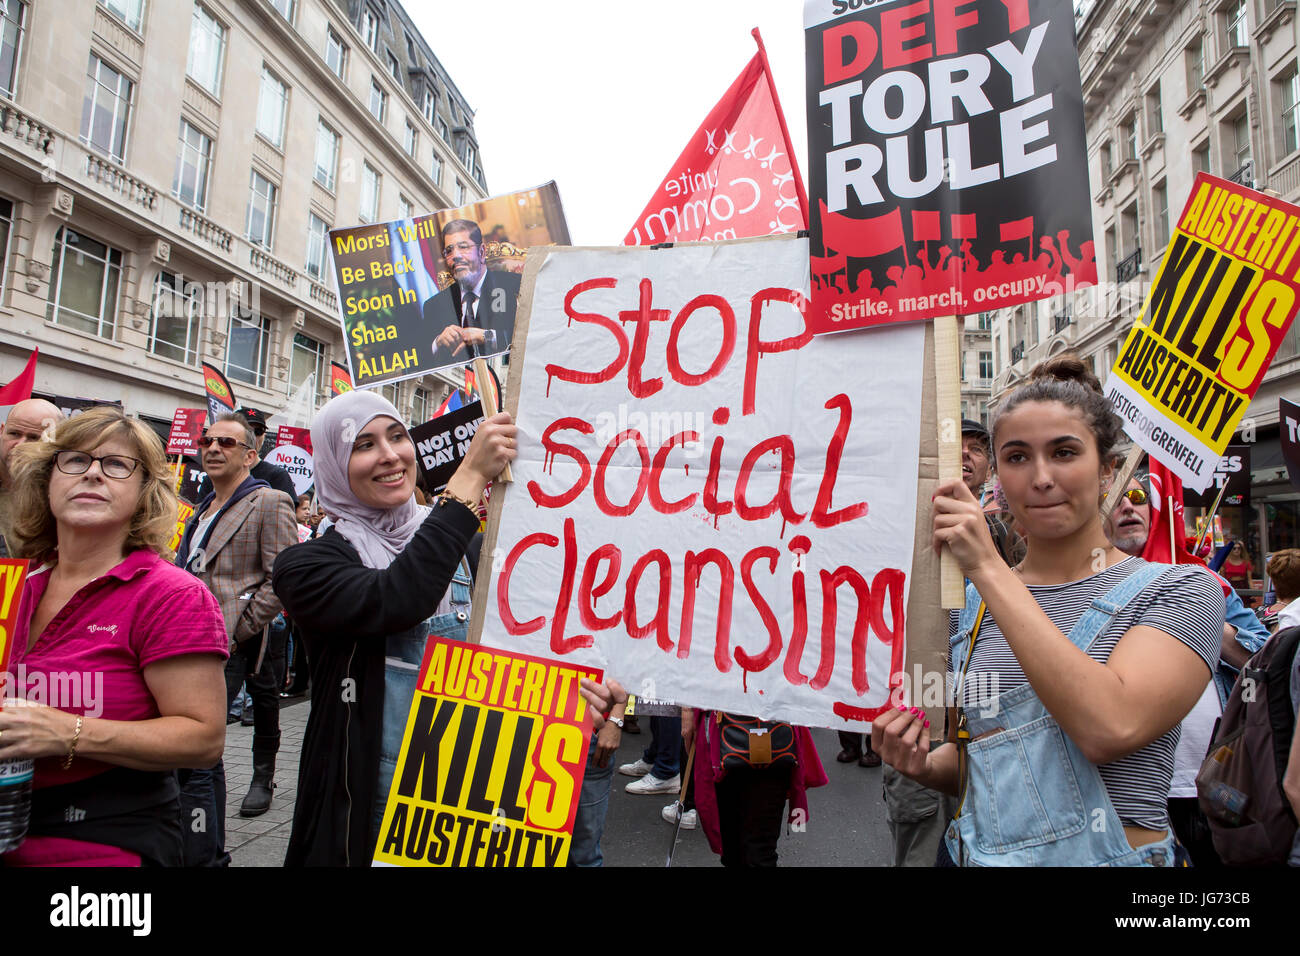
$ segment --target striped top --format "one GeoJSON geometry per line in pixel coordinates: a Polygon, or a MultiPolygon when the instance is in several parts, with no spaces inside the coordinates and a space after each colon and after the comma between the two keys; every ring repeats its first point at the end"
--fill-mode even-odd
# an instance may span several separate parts
{"type": "MultiPolygon", "coordinates": [[[[1105,663],[1121,637],[1134,626],[1150,626],[1170,635],[1196,652],[1207,665],[1207,680],[1218,660],[1225,614],[1225,597],[1216,579],[1197,565],[1170,566],[1111,620],[1090,648],[1089,657],[1105,663]]],[[[1177,726],[1133,754],[1097,768],[1122,823],[1160,830],[1168,828],[1166,808],[1179,732],[1177,726]]],[[[986,707],[988,698],[1025,684],[1025,675],[992,615],[986,613],[966,678],[962,704],[969,709],[986,707]]],[[[1032,586],[1028,589],[1046,615],[1066,635],[1094,598],[1102,596],[1142,565],[1139,559],[1129,558],[1095,575],[1068,584],[1032,586]]],[[[956,614],[950,616],[950,635],[956,635],[956,614]]]]}

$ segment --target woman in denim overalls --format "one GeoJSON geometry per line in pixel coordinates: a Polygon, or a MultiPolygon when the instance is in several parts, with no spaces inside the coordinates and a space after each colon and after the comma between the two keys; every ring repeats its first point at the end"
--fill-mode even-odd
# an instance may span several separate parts
{"type": "MultiPolygon", "coordinates": [[[[871,733],[884,760],[922,784],[958,796],[961,806],[946,835],[947,848],[958,865],[1170,866],[1183,857],[1171,830],[1137,826],[1120,818],[1097,768],[1141,750],[1167,733],[1193,706],[1211,675],[1200,650],[1152,626],[1134,626],[1122,635],[1104,663],[1085,653],[1115,616],[1169,567],[1144,564],[1084,610],[1066,635],[1039,606],[1028,586],[1079,584],[1129,557],[1108,544],[1097,509],[1121,426],[1095,377],[1074,355],[1064,355],[1036,367],[1026,384],[1006,399],[993,423],[993,447],[1002,488],[1029,547],[1021,566],[1010,569],[999,558],[976,500],[960,481],[941,483],[934,502],[934,547],[949,546],[970,583],[952,650],[951,670],[961,674],[980,624],[996,623],[1027,681],[990,699],[991,706],[949,712],[949,742],[930,750],[929,723],[919,709],[899,707],[877,717],[871,733]]],[[[1163,804],[1169,781],[1165,778],[1158,800],[1163,804]]]]}

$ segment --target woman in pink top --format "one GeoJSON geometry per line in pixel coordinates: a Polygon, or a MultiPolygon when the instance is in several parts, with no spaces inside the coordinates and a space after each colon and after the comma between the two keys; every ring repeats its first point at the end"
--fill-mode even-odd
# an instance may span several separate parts
{"type": "Polygon", "coordinates": [[[111,407],[100,407],[61,423],[52,439],[19,447],[8,464],[14,478],[7,536],[14,556],[32,560],[21,601],[0,720],[0,758],[35,758],[31,818],[25,843],[0,858],[0,865],[180,865],[182,836],[175,768],[211,765],[221,756],[225,737],[223,660],[229,655],[218,603],[202,583],[167,560],[178,509],[162,444],[150,429],[111,407]]]}

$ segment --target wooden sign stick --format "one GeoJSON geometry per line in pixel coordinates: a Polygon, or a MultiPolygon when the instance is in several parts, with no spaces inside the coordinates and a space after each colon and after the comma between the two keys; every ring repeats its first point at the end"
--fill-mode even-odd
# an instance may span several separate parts
{"type": "MultiPolygon", "coordinates": [[[[943,316],[934,318],[934,364],[936,388],[938,437],[938,477],[940,483],[961,479],[961,443],[959,365],[960,360],[958,322],[957,316],[943,316]]],[[[964,575],[949,548],[945,545],[940,556],[940,603],[943,608],[962,608],[965,601],[964,575]]]]}
{"type": "Polygon", "coordinates": [[[1100,515],[1103,526],[1117,504],[1145,452],[1136,442],[1132,447],[1127,457],[1114,477],[1100,507],[1100,515]]]}
{"type": "MultiPolygon", "coordinates": [[[[479,357],[474,360],[473,366],[481,397],[484,412],[486,417],[494,415],[500,410],[493,385],[494,379],[484,358],[479,357]]],[[[511,467],[507,463],[497,480],[504,482],[513,482],[511,467]]]]}

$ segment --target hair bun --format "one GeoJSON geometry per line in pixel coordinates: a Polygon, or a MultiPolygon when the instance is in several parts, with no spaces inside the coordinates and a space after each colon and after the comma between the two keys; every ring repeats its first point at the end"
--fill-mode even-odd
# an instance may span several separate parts
{"type": "Polygon", "coordinates": [[[1104,394],[1099,379],[1076,353],[1066,352],[1039,363],[1029,373],[1029,380],[1049,379],[1065,382],[1076,382],[1099,394],[1104,394]]]}

